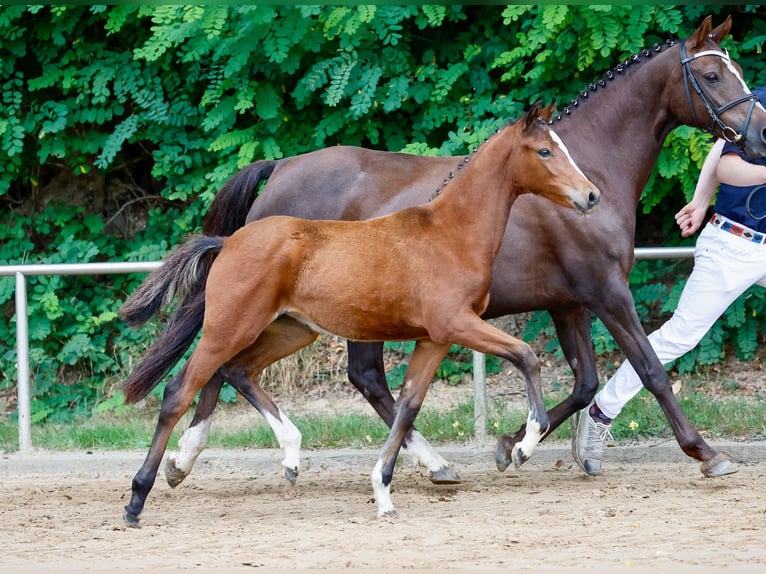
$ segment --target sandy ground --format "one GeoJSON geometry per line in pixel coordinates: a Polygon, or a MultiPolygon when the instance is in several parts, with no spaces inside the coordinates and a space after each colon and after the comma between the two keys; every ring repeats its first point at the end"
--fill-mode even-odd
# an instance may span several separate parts
{"type": "Polygon", "coordinates": [[[493,444],[487,443],[440,449],[466,481],[458,486],[434,486],[405,460],[401,460],[394,477],[393,499],[400,516],[395,519],[376,519],[369,474],[379,452],[348,450],[304,452],[303,467],[297,486],[291,486],[278,475],[279,451],[205,451],[190,478],[176,489],[170,489],[160,474],[143,513],[141,529],[126,529],[120,516],[130,494],[130,480],[142,462],[145,452],[41,453],[4,455],[0,460],[0,569],[4,572],[20,571],[221,570],[234,571],[308,569],[485,569],[532,568],[553,571],[594,567],[601,570],[716,569],[720,567],[766,570],[764,531],[766,524],[766,443],[714,443],[739,463],[739,473],[720,479],[703,479],[697,463],[685,457],[674,442],[609,448],[603,476],[587,478],[572,462],[567,444],[543,444],[522,470],[499,473],[493,463],[493,444]]]}

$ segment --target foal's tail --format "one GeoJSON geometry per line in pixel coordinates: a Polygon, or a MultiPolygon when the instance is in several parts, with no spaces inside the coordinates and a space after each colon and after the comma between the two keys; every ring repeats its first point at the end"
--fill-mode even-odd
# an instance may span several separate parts
{"type": "Polygon", "coordinates": [[[191,237],[167,256],[162,266],[147,277],[120,308],[119,313],[123,320],[132,327],[142,325],[161,308],[170,305],[176,296],[184,296],[188,293],[196,293],[203,290],[208,271],[214,257],[222,248],[224,238],[198,235],[191,237]]]}
{"type": "Polygon", "coordinates": [[[204,285],[212,262],[223,245],[224,238],[201,235],[192,237],[169,255],[161,267],[146,278],[120,309],[120,315],[130,325],[141,325],[161,307],[168,304],[177,296],[183,299],[158,339],[153,344],[141,362],[128,377],[123,385],[126,402],[133,403],[146,396],[172,368],[192,343],[201,327],[204,314],[204,285]]]}

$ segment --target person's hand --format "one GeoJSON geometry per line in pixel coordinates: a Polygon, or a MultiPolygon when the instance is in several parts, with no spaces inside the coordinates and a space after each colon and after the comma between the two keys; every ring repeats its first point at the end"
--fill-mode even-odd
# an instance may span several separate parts
{"type": "Polygon", "coordinates": [[[695,233],[700,227],[704,220],[707,210],[707,206],[698,206],[693,203],[689,203],[683,207],[680,211],[675,214],[675,220],[681,231],[682,237],[688,237],[695,233]]]}

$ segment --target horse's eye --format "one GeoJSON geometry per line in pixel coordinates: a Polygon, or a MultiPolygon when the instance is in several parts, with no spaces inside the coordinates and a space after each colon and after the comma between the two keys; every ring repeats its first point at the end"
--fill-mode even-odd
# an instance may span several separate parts
{"type": "Polygon", "coordinates": [[[710,83],[714,83],[719,81],[719,77],[717,73],[713,72],[709,72],[709,73],[704,74],[704,78],[710,83]]]}
{"type": "Polygon", "coordinates": [[[547,148],[542,148],[538,150],[538,155],[543,158],[546,158],[551,156],[552,155],[549,149],[547,148]]]}

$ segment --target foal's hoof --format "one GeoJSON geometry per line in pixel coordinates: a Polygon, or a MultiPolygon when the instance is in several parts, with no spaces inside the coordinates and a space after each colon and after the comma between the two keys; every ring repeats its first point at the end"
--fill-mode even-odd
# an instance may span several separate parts
{"type": "Polygon", "coordinates": [[[378,518],[389,518],[394,519],[398,518],[398,514],[396,510],[392,509],[384,512],[378,513],[378,518]]]}
{"type": "Polygon", "coordinates": [[[290,468],[285,466],[281,466],[281,474],[291,485],[295,485],[299,474],[298,468],[290,468]]]}
{"type": "Polygon", "coordinates": [[[507,435],[501,435],[498,439],[496,450],[496,465],[499,471],[501,472],[505,471],[512,462],[512,458],[511,454],[514,448],[514,443],[511,437],[507,435]]]}
{"type": "Polygon", "coordinates": [[[128,511],[126,506],[124,511],[123,516],[124,521],[128,527],[133,528],[138,528],[140,527],[139,523],[140,517],[128,511]]]}
{"type": "Polygon", "coordinates": [[[709,460],[702,463],[701,468],[703,475],[710,478],[723,476],[735,473],[739,470],[735,464],[723,453],[718,453],[716,456],[709,460]]]}
{"type": "Polygon", "coordinates": [[[450,467],[443,467],[435,471],[430,471],[428,478],[433,484],[446,485],[459,484],[463,482],[459,475],[450,467]]]}
{"type": "Polygon", "coordinates": [[[165,465],[165,477],[167,482],[171,488],[174,488],[180,484],[188,475],[188,473],[182,471],[177,467],[175,465],[175,460],[168,458],[165,465]]]}

